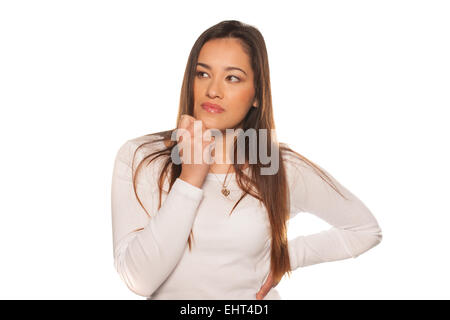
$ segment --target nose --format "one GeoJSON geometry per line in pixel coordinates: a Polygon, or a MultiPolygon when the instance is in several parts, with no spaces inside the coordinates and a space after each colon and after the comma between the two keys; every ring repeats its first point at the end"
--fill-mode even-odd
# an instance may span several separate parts
{"type": "Polygon", "coordinates": [[[219,83],[219,80],[214,80],[214,79],[210,81],[210,82],[207,89],[207,94],[209,98],[213,99],[217,97],[222,98],[223,94],[222,89],[219,83]]]}

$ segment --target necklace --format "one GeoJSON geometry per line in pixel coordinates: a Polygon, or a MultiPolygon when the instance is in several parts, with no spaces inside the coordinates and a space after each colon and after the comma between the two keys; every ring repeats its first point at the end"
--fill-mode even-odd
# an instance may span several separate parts
{"type": "MultiPolygon", "coordinates": [[[[231,165],[228,169],[227,173],[225,177],[224,181],[221,186],[222,187],[221,191],[224,196],[227,197],[230,193],[230,191],[225,184],[229,171],[231,167],[231,165]]],[[[217,175],[213,173],[216,177],[218,180],[220,185],[220,180],[217,176],[217,175]]]]}

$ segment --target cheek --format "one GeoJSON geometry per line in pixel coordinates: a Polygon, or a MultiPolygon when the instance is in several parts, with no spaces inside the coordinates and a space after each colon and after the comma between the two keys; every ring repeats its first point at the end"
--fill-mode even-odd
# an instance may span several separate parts
{"type": "Polygon", "coordinates": [[[251,87],[250,89],[244,90],[240,90],[233,92],[230,96],[230,103],[236,111],[241,109],[242,113],[246,114],[248,110],[251,106],[252,101],[253,102],[254,91],[251,87]]]}
{"type": "Polygon", "coordinates": [[[201,85],[196,84],[196,82],[195,80],[193,86],[193,90],[194,108],[194,116],[195,118],[198,111],[198,109],[197,102],[198,104],[198,99],[202,96],[201,91],[202,90],[201,85]]]}
{"type": "Polygon", "coordinates": [[[193,83],[193,87],[194,99],[198,94],[202,93],[200,92],[202,89],[202,85],[198,83],[198,80],[196,79],[194,79],[193,83]]]}

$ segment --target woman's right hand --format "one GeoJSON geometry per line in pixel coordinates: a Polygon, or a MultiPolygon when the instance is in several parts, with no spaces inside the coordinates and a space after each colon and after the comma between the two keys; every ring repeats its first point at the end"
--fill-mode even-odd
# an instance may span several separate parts
{"type": "Polygon", "coordinates": [[[201,187],[209,171],[212,160],[211,156],[214,151],[209,148],[214,148],[214,136],[211,135],[211,129],[206,129],[203,122],[201,122],[201,126],[194,128],[194,121],[200,121],[189,115],[185,114],[181,116],[180,121],[177,127],[177,133],[176,137],[180,148],[179,152],[182,164],[182,169],[179,178],[201,189],[201,187]],[[199,154],[201,159],[197,159],[193,158],[195,153],[199,154]],[[204,154],[208,155],[204,160],[204,154]],[[193,142],[197,139],[198,142],[193,142]]]}

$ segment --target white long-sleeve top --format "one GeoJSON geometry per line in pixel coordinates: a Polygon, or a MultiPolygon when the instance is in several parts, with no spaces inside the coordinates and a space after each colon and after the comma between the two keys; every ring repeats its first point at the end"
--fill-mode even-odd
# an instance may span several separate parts
{"type": "MultiPolygon", "coordinates": [[[[270,273],[270,247],[271,241],[270,224],[265,207],[255,198],[250,195],[245,196],[229,216],[232,207],[242,194],[233,173],[228,174],[230,194],[226,198],[221,192],[221,186],[226,174],[208,174],[201,189],[177,178],[169,193],[167,179],[163,188],[162,205],[158,211],[158,186],[157,182],[164,157],[160,157],[147,166],[142,166],[137,179],[137,192],[150,217],[144,211],[134,194],[132,180],[132,161],[134,152],[141,143],[163,138],[157,134],[151,134],[126,141],[120,148],[116,156],[113,173],[111,194],[114,260],[114,267],[131,291],[148,299],[256,299],[256,295],[270,273]],[[190,252],[187,241],[192,228],[194,239],[190,252]]],[[[356,257],[380,243],[382,236],[381,230],[374,216],[361,201],[321,167],[339,189],[349,200],[344,199],[307,164],[289,154],[284,154],[290,195],[290,218],[302,212],[313,214],[333,226],[319,233],[296,237],[288,242],[288,249],[292,270],[310,265],[356,257]]],[[[140,148],[136,154],[135,167],[145,155],[165,147],[164,141],[157,141],[140,148]]],[[[281,299],[275,286],[263,299],[281,299]]]]}

